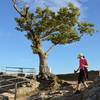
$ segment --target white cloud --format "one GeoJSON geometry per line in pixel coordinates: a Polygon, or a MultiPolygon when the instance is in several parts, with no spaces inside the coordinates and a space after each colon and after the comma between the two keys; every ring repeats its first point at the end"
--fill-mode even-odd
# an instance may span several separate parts
{"type": "Polygon", "coordinates": [[[36,11],[34,10],[38,7],[42,7],[43,8],[48,7],[53,10],[56,11],[60,10],[58,9],[62,7],[67,7],[68,3],[71,2],[77,7],[80,8],[82,16],[82,17],[86,17],[84,16],[87,8],[85,5],[85,2],[86,4],[88,0],[24,0],[24,1],[29,3],[33,11],[36,11]]]}
{"type": "Polygon", "coordinates": [[[31,4],[31,6],[32,4],[34,8],[38,6],[39,6],[43,7],[48,6],[52,8],[53,7],[54,9],[54,7],[59,9],[61,7],[67,6],[68,2],[71,2],[75,4],[75,6],[80,7],[89,0],[22,0],[24,1],[31,4]]]}

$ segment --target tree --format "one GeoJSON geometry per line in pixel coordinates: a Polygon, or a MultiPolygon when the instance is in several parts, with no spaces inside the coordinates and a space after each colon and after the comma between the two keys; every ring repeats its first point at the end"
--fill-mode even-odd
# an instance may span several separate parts
{"type": "Polygon", "coordinates": [[[40,62],[39,65],[39,75],[42,77],[46,78],[46,79],[52,75],[49,70],[48,64],[47,61],[48,55],[50,51],[54,47],[58,45],[62,45],[69,44],[75,42],[80,41],[81,37],[85,35],[91,35],[95,32],[94,25],[90,23],[86,22],[80,22],[79,19],[80,15],[80,11],[79,8],[75,7],[72,3],[69,3],[68,7],[60,8],[58,12],[55,12],[51,10],[47,7],[44,9],[38,7],[34,13],[30,11],[28,6],[25,6],[21,9],[18,8],[16,4],[16,0],[11,0],[13,1],[13,5],[15,9],[20,15],[20,17],[19,18],[15,18],[17,25],[16,29],[19,31],[23,32],[24,30],[27,34],[26,35],[27,39],[29,39],[30,40],[32,44],[31,46],[34,54],[37,54],[39,57],[40,62]],[[51,41],[51,44],[50,49],[49,47],[47,51],[44,51],[42,45],[44,41],[51,41]]]}

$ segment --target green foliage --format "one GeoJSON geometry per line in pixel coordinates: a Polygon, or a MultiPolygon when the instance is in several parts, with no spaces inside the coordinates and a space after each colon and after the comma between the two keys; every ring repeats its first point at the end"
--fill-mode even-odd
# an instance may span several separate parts
{"type": "Polygon", "coordinates": [[[78,34],[76,30],[74,28],[71,32],[67,32],[63,34],[62,32],[62,34],[58,33],[55,34],[50,37],[50,39],[55,45],[58,44],[66,44],[67,42],[67,44],[77,41],[81,40],[80,39],[80,37],[76,34],[78,34]]]}
{"type": "MultiPolygon", "coordinates": [[[[21,31],[25,31],[27,32],[26,37],[30,40],[32,41],[32,46],[35,48],[34,51],[38,51],[36,49],[36,45],[38,41],[50,41],[54,44],[56,45],[59,44],[67,44],[75,42],[80,40],[81,36],[85,35],[83,34],[87,34],[91,35],[95,32],[94,25],[90,23],[86,22],[79,22],[80,10],[71,3],[67,6],[69,7],[59,9],[58,13],[57,11],[56,13],[49,9],[48,7],[44,9],[38,8],[37,8],[35,13],[32,13],[28,11],[27,16],[18,18],[15,18],[17,25],[17,30],[21,31]]],[[[22,12],[24,12],[25,9],[24,8],[22,12]]]]}
{"type": "Polygon", "coordinates": [[[88,33],[89,35],[93,35],[91,34],[93,33],[97,30],[94,29],[94,24],[89,23],[85,22],[82,22],[78,24],[78,30],[79,30],[81,34],[88,33]]]}

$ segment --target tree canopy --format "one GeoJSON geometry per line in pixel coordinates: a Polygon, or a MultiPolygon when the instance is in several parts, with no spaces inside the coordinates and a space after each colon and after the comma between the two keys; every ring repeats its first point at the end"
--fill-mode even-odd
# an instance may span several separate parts
{"type": "Polygon", "coordinates": [[[58,12],[55,12],[51,10],[47,7],[44,9],[43,9],[39,7],[36,10],[36,12],[30,12],[28,9],[30,8],[26,8],[24,7],[21,12],[22,13],[26,16],[22,16],[19,18],[15,18],[15,19],[17,23],[17,30],[22,31],[20,32],[25,31],[27,32],[26,37],[30,40],[32,41],[32,46],[34,53],[37,53],[37,48],[35,47],[36,42],[43,41],[51,41],[53,45],[67,44],[75,42],[80,40],[82,36],[86,34],[91,35],[95,32],[94,26],[95,25],[87,22],[81,22],[79,19],[80,15],[80,11],[79,8],[75,7],[71,2],[68,6],[69,7],[60,8],[58,12]]]}

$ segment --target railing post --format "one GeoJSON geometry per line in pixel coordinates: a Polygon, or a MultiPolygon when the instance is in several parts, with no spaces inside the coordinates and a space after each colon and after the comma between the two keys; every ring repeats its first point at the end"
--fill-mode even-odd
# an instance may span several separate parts
{"type": "Polygon", "coordinates": [[[15,83],[15,91],[14,100],[16,100],[17,96],[17,83],[15,83]]]}

